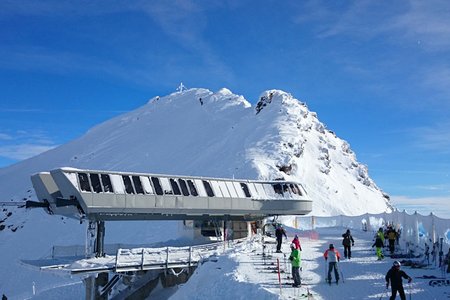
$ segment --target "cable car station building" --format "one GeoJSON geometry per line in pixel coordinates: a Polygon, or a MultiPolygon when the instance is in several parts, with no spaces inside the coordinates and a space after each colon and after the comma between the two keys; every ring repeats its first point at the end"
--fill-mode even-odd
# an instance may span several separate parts
{"type": "Polygon", "coordinates": [[[214,235],[221,231],[225,233],[227,224],[232,228],[234,239],[248,236],[250,232],[250,222],[262,220],[267,217],[282,215],[304,215],[312,211],[312,201],[300,183],[289,181],[269,181],[215,178],[138,173],[133,173],[67,168],[59,168],[48,172],[43,172],[32,175],[31,179],[39,202],[27,201],[27,207],[43,207],[47,213],[65,216],[89,222],[88,231],[93,238],[92,247],[86,255],[98,257],[104,256],[105,221],[152,220],[182,220],[194,229],[201,228],[200,233],[204,235],[214,235]],[[222,223],[221,229],[217,227],[218,221],[222,223]]]}

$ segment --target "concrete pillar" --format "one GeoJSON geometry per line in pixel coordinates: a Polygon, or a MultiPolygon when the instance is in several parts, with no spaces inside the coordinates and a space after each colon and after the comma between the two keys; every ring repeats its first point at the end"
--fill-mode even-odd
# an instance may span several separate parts
{"type": "Polygon", "coordinates": [[[88,277],[83,279],[85,286],[85,299],[88,300],[95,300],[95,290],[96,292],[95,283],[95,275],[92,275],[88,277]]]}
{"type": "Polygon", "coordinates": [[[95,256],[98,257],[103,257],[105,256],[104,247],[105,226],[105,225],[104,221],[97,221],[97,232],[95,248],[95,256]]]}

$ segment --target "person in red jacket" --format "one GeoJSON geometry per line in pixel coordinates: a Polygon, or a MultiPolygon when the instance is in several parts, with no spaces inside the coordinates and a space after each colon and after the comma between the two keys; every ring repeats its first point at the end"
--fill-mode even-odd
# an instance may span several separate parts
{"type": "Polygon", "coordinates": [[[328,249],[325,251],[324,256],[325,259],[328,263],[328,272],[327,281],[331,286],[331,273],[334,268],[334,273],[337,285],[339,281],[338,263],[340,260],[340,255],[338,251],[339,250],[334,249],[334,245],[330,244],[328,249]]]}
{"type": "Polygon", "coordinates": [[[292,241],[293,242],[291,243],[295,245],[295,249],[302,251],[302,250],[301,246],[297,233],[292,241]]]}

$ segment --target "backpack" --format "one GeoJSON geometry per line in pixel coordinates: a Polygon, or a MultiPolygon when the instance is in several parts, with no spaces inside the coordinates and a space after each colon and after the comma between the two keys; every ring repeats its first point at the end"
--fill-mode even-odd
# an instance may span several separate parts
{"type": "Polygon", "coordinates": [[[348,234],[344,234],[344,238],[342,244],[345,246],[350,246],[351,244],[351,238],[349,237],[352,237],[348,234]]]}

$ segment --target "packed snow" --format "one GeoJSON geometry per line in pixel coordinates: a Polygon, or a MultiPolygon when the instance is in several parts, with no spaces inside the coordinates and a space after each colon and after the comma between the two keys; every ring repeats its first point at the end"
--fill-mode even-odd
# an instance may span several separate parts
{"type": "MultiPolygon", "coordinates": [[[[206,260],[194,273],[187,283],[166,289],[159,286],[148,299],[171,299],[175,300],[192,299],[309,299],[325,299],[388,299],[391,289],[386,289],[385,275],[392,266],[394,259],[389,258],[385,249],[386,258],[378,261],[372,246],[375,232],[358,230],[353,230],[352,234],[355,240],[351,259],[343,259],[342,235],[347,229],[342,227],[320,228],[314,231],[301,230],[287,227],[288,238],[282,244],[282,253],[275,253],[275,242],[273,238],[256,235],[247,240],[225,249],[220,248],[215,256],[206,260]],[[302,268],[301,274],[302,284],[299,288],[292,287],[291,267],[288,259],[290,252],[290,244],[295,234],[300,236],[302,268]],[[331,285],[325,282],[327,266],[322,254],[332,242],[341,255],[342,259],[339,265],[340,281],[338,285],[333,281],[331,285]]],[[[408,299],[446,299],[450,297],[449,281],[439,279],[446,275],[433,261],[430,266],[416,269],[404,266],[401,268],[414,280],[409,285],[405,279],[403,286],[408,299]]],[[[52,290],[38,290],[34,299],[79,299],[83,294],[83,285],[79,282],[57,287],[52,290]]],[[[423,261],[420,257],[414,261],[423,261]]],[[[401,261],[409,259],[396,259],[401,261]]]]}
{"type": "MultiPolygon", "coordinates": [[[[283,253],[275,253],[275,242],[265,244],[267,257],[263,258],[263,245],[258,238],[239,246],[218,257],[216,261],[209,261],[199,268],[188,282],[177,290],[170,299],[222,299],[226,298],[237,299],[307,299],[306,295],[310,293],[313,299],[388,299],[390,295],[390,288],[386,289],[385,275],[392,266],[394,260],[386,256],[384,260],[378,261],[372,246],[375,233],[355,230],[351,232],[355,240],[355,245],[352,249],[352,259],[342,259],[339,264],[341,280],[338,286],[334,282],[330,285],[325,282],[327,265],[322,255],[332,242],[343,258],[342,235],[347,228],[333,228],[323,228],[316,231],[302,231],[292,228],[287,229],[288,237],[284,242],[282,248],[283,253]],[[302,247],[302,287],[293,289],[288,257],[290,252],[289,245],[295,234],[299,235],[302,247]],[[278,262],[281,275],[281,286],[278,277],[278,262]]],[[[401,267],[413,280],[411,284],[404,283],[405,293],[409,299],[445,299],[450,298],[450,282],[444,282],[436,280],[423,278],[429,276],[439,278],[443,276],[442,270],[434,264],[428,267],[414,269],[407,267],[401,267]]]]}

